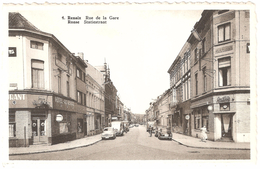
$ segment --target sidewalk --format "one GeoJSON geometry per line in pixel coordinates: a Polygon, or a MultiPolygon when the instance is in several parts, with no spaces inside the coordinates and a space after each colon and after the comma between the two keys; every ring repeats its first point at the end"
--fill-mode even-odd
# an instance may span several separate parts
{"type": "Polygon", "coordinates": [[[88,146],[96,143],[100,141],[101,139],[101,134],[97,134],[99,135],[89,136],[84,138],[78,139],[68,142],[53,145],[47,146],[49,145],[34,145],[27,147],[19,147],[9,148],[9,155],[20,155],[27,154],[42,153],[60,151],[67,150],[76,148],[81,147],[88,146]]]}
{"type": "Polygon", "coordinates": [[[179,143],[180,144],[189,147],[196,148],[213,149],[228,149],[245,150],[250,150],[250,143],[245,143],[227,142],[219,142],[207,140],[206,142],[203,142],[199,139],[201,138],[197,138],[181,134],[176,133],[172,133],[172,140],[179,143]]]}

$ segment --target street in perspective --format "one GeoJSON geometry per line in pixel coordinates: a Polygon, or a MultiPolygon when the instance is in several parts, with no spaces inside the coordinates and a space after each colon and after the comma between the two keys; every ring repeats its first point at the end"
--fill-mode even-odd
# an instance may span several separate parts
{"type": "Polygon", "coordinates": [[[51,149],[41,149],[29,150],[22,152],[22,150],[18,153],[10,156],[10,160],[190,160],[194,159],[199,160],[207,160],[212,159],[221,160],[230,159],[228,160],[241,159],[250,159],[250,146],[246,144],[237,145],[233,143],[229,143],[225,146],[218,142],[210,142],[208,147],[199,139],[194,138],[189,140],[191,142],[182,142],[183,139],[189,139],[189,137],[185,138],[179,137],[176,141],[167,139],[161,140],[156,137],[154,132],[150,138],[150,133],[146,131],[146,127],[143,125],[139,125],[139,127],[130,128],[130,130],[122,136],[118,136],[115,138],[101,139],[101,135],[97,135],[96,139],[96,143],[87,147],[88,141],[83,139],[84,143],[76,143],[68,148],[65,144],[62,149],[55,148],[51,149]]]}
{"type": "Polygon", "coordinates": [[[250,77],[256,73],[250,71],[250,61],[254,61],[250,55],[250,17],[255,14],[245,4],[243,9],[228,10],[227,6],[216,10],[153,10],[149,11],[123,10],[84,10],[76,7],[58,12],[54,10],[26,10],[11,8],[6,15],[9,24],[8,31],[8,93],[9,145],[9,160],[251,160],[255,134],[250,132],[255,121],[251,115],[257,112],[252,105],[256,104],[250,96],[255,96],[250,87],[254,82],[250,77]]]}

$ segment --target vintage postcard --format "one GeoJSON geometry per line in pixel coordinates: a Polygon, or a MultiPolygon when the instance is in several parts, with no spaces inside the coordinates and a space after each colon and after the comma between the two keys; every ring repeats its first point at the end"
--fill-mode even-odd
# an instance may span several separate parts
{"type": "Polygon", "coordinates": [[[32,167],[40,163],[43,167],[54,163],[55,167],[68,165],[75,166],[83,163],[91,166],[115,164],[124,165],[128,164],[138,168],[138,162],[143,165],[150,163],[166,166],[170,165],[183,166],[196,165],[200,166],[215,165],[256,166],[257,146],[257,90],[256,25],[256,5],[251,2],[217,3],[175,2],[131,3],[127,2],[117,3],[45,3],[6,3],[2,5],[2,15],[4,31],[2,31],[1,69],[3,73],[2,98],[3,109],[1,116],[4,134],[1,141],[5,156],[2,163],[3,167],[18,167],[25,164],[32,167]]]}

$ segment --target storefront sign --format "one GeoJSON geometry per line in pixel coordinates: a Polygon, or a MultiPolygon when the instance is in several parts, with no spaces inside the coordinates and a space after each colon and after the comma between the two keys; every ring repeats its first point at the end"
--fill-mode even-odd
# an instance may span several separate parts
{"type": "Polygon", "coordinates": [[[224,96],[222,97],[218,97],[217,100],[218,103],[225,103],[230,102],[230,97],[228,96],[224,96]]]}
{"type": "Polygon", "coordinates": [[[25,94],[9,94],[9,98],[10,102],[12,100],[25,100],[25,94]]]}
{"type": "Polygon", "coordinates": [[[215,53],[217,54],[220,53],[229,51],[233,50],[233,46],[232,45],[230,46],[226,46],[216,49],[215,53]]]}
{"type": "Polygon", "coordinates": [[[61,114],[57,114],[56,116],[56,120],[57,122],[61,122],[63,120],[63,116],[61,114]]]}
{"type": "Polygon", "coordinates": [[[54,108],[57,109],[65,110],[70,111],[75,111],[76,107],[75,109],[75,103],[72,101],[68,100],[55,96],[54,101],[54,108]]]}

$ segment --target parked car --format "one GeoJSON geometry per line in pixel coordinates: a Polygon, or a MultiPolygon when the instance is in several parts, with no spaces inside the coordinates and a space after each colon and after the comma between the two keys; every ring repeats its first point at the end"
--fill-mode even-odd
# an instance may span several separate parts
{"type": "Polygon", "coordinates": [[[112,138],[115,139],[116,137],[116,132],[114,128],[112,127],[106,127],[103,129],[103,133],[101,134],[101,138],[104,139],[108,139],[112,138]]]}
{"type": "Polygon", "coordinates": [[[132,128],[136,126],[134,124],[130,124],[129,128],[132,128]]]}
{"type": "Polygon", "coordinates": [[[165,128],[163,128],[159,129],[158,134],[158,139],[165,139],[172,140],[172,135],[171,131],[169,127],[165,128]]]}

